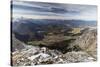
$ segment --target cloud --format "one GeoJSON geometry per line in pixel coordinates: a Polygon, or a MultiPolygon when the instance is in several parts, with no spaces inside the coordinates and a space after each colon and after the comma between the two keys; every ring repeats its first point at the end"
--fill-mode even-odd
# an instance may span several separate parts
{"type": "Polygon", "coordinates": [[[69,13],[78,13],[80,11],[73,10],[69,10],[59,5],[59,4],[56,5],[52,4],[54,5],[50,4],[48,6],[46,4],[43,4],[41,6],[41,3],[37,5],[36,3],[38,2],[32,3],[30,4],[26,2],[27,3],[21,2],[17,3],[19,2],[15,2],[11,5],[13,5],[13,9],[14,7],[16,11],[16,9],[29,11],[38,12],[49,12],[62,14],[69,13]],[[43,6],[45,5],[47,6],[43,6]]]}
{"type": "Polygon", "coordinates": [[[36,16],[38,18],[42,17],[50,19],[49,18],[51,19],[51,17],[55,19],[57,19],[58,18],[59,20],[61,15],[61,18],[68,19],[66,18],[71,19],[76,19],[91,20],[96,20],[97,16],[97,7],[94,5],[82,5],[68,4],[62,4],[52,3],[48,3],[34,2],[19,1],[14,1],[12,4],[13,8],[14,9],[12,9],[14,14],[16,14],[20,16],[22,16],[22,15],[26,17],[29,17],[30,14],[31,18],[35,18],[32,16],[36,16]]]}

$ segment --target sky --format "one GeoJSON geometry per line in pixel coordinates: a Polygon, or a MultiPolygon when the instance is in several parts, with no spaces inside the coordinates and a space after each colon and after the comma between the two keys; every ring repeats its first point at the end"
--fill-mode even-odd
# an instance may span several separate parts
{"type": "Polygon", "coordinates": [[[25,1],[13,1],[11,5],[12,5],[12,17],[15,18],[19,18],[21,17],[35,19],[57,19],[70,20],[74,19],[79,20],[97,20],[97,6],[95,5],[85,5],[73,4],[69,4],[55,3],[47,3],[39,2],[25,1]]]}

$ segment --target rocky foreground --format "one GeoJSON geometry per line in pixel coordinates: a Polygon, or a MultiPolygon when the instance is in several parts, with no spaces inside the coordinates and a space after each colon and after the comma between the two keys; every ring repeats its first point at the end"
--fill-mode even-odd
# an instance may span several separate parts
{"type": "Polygon", "coordinates": [[[96,30],[90,30],[86,31],[73,42],[69,44],[71,45],[67,46],[67,48],[70,48],[70,51],[68,51],[64,52],[64,53],[56,49],[51,49],[47,47],[43,46],[42,47],[38,46],[27,45],[18,40],[14,37],[14,34],[13,37],[13,44],[12,48],[13,46],[12,57],[12,65],[15,66],[29,66],[34,65],[49,64],[55,64],[70,63],[85,62],[96,61],[97,59],[97,52],[96,48],[97,49],[96,37],[97,33],[96,35],[96,30]],[[79,50],[75,50],[77,49],[78,46],[81,49],[79,50]],[[74,48],[75,46],[76,48],[74,48]]]}
{"type": "Polygon", "coordinates": [[[16,65],[21,66],[33,65],[48,64],[53,64],[66,63],[70,63],[85,62],[96,61],[96,59],[92,57],[92,56],[85,52],[81,51],[75,52],[76,51],[68,52],[64,54],[57,50],[52,50],[45,47],[41,47],[40,49],[40,47],[32,46],[27,46],[27,48],[20,51],[16,51],[12,53],[14,54],[11,55],[13,55],[12,59],[13,63],[13,65],[18,66],[16,65]]]}

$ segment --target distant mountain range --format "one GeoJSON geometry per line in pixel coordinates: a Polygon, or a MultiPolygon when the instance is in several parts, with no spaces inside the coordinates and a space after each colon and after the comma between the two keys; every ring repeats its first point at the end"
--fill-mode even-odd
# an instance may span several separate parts
{"type": "Polygon", "coordinates": [[[13,21],[14,22],[27,23],[34,23],[39,25],[43,24],[41,25],[52,24],[60,24],[69,25],[73,27],[87,26],[96,26],[98,24],[96,22],[98,21],[90,20],[92,21],[88,20],[63,20],[59,19],[61,20],[57,19],[32,19],[22,18],[18,18],[13,21]]]}
{"type": "Polygon", "coordinates": [[[36,36],[38,36],[34,34],[39,34],[39,37],[41,37],[42,33],[43,33],[46,32],[44,33],[49,32],[54,32],[52,31],[57,32],[61,32],[61,30],[62,30],[66,31],[75,27],[85,27],[89,26],[94,27],[96,26],[96,21],[91,21],[77,20],[60,20],[54,19],[56,20],[52,19],[32,19],[18,18],[20,19],[13,20],[12,23],[12,32],[15,33],[16,38],[17,38],[23,41],[23,38],[25,40],[29,40],[31,36],[31,39],[33,35],[36,36]],[[40,31],[41,33],[39,33],[40,31]]]}

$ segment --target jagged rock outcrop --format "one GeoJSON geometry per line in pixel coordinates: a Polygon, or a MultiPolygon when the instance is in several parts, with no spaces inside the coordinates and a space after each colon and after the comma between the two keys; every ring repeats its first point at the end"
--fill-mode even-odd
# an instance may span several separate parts
{"type": "Polygon", "coordinates": [[[95,53],[97,52],[97,30],[95,29],[87,29],[89,30],[85,30],[82,35],[77,38],[71,45],[73,45],[71,47],[75,46],[79,46],[82,50],[90,53],[90,54],[95,56],[96,58],[95,54],[96,55],[95,53]]]}
{"type": "Polygon", "coordinates": [[[49,64],[53,64],[66,63],[70,63],[85,62],[96,61],[96,59],[92,57],[87,53],[82,51],[74,52],[76,51],[68,52],[64,54],[57,50],[53,49],[53,50],[46,48],[48,47],[43,47],[39,48],[41,47],[32,46],[28,46],[27,48],[21,51],[17,51],[13,52],[12,57],[13,65],[16,66],[27,66],[34,65],[49,64]]]}

